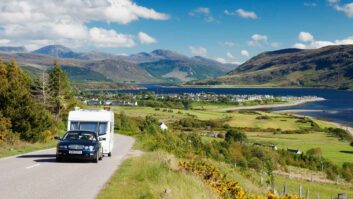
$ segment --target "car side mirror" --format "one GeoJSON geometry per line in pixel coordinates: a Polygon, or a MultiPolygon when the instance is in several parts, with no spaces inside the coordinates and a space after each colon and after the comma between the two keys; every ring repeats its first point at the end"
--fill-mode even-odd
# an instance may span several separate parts
{"type": "Polygon", "coordinates": [[[63,138],[61,137],[57,135],[58,136],[53,137],[55,138],[53,139],[60,140],[63,138]]]}
{"type": "Polygon", "coordinates": [[[105,141],[107,139],[105,138],[99,137],[99,141],[105,141]]]}

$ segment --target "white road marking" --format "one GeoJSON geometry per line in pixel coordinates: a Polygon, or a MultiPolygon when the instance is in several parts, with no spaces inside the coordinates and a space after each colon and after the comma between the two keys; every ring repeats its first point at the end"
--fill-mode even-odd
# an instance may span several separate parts
{"type": "Polygon", "coordinates": [[[26,169],[30,169],[38,166],[41,164],[37,163],[39,164],[36,164],[26,167],[26,169]]]}

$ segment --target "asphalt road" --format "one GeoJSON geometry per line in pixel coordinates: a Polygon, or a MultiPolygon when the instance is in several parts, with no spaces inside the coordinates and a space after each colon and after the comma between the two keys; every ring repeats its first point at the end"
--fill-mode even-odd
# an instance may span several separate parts
{"type": "Polygon", "coordinates": [[[60,199],[89,199],[95,197],[120,164],[134,143],[134,139],[130,137],[115,134],[115,146],[111,157],[106,156],[99,163],[95,163],[80,161],[63,162],[57,163],[55,160],[55,149],[44,150],[7,158],[0,159],[0,199],[60,199]]]}

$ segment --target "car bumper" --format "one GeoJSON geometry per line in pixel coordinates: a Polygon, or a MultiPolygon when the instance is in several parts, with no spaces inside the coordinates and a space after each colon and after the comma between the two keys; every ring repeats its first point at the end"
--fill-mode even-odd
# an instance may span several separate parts
{"type": "Polygon", "coordinates": [[[82,152],[82,154],[71,154],[70,155],[69,150],[57,150],[56,155],[56,157],[62,158],[66,158],[81,159],[95,159],[97,154],[97,151],[88,151],[82,150],[84,151],[78,150],[74,150],[77,151],[82,152]]]}

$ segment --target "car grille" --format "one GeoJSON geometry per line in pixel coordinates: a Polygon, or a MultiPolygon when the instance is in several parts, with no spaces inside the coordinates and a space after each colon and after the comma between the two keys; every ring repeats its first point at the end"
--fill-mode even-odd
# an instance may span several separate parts
{"type": "Polygon", "coordinates": [[[69,145],[68,147],[69,149],[80,150],[84,148],[84,145],[69,145]]]}

